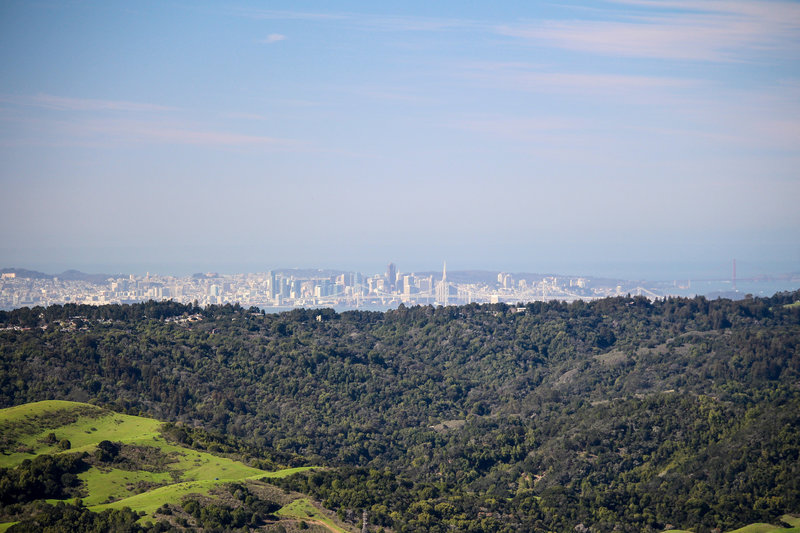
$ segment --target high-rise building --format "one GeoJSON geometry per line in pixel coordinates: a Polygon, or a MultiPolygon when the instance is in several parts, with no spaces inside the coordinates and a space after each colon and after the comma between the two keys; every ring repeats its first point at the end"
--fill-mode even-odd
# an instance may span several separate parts
{"type": "Polygon", "coordinates": [[[396,265],[393,263],[389,263],[387,267],[386,279],[390,290],[394,290],[396,285],[396,265]]]}
{"type": "Polygon", "coordinates": [[[409,295],[411,294],[414,287],[414,275],[407,275],[403,277],[403,290],[404,294],[409,295]]]}
{"type": "Polygon", "coordinates": [[[290,289],[289,298],[300,298],[302,295],[302,291],[301,282],[298,280],[292,280],[290,289]]]}
{"type": "Polygon", "coordinates": [[[443,267],[442,281],[436,286],[436,300],[438,304],[445,306],[449,305],[449,294],[450,296],[449,282],[447,281],[446,268],[446,260],[443,267]]]}

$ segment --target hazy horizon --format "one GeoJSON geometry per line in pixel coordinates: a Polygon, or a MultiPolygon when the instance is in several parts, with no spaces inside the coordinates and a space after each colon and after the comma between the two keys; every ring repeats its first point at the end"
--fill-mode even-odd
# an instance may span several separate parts
{"type": "MultiPolygon", "coordinates": [[[[474,271],[505,272],[516,274],[535,274],[650,281],[721,280],[732,279],[733,262],[695,262],[679,263],[643,262],[633,263],[597,262],[576,263],[572,262],[559,262],[541,263],[541,268],[510,268],[488,263],[481,265],[458,264],[451,261],[448,265],[448,272],[474,271]]],[[[331,264],[229,263],[210,262],[194,264],[157,263],[135,264],[76,264],[0,265],[0,268],[20,268],[55,275],[72,269],[88,274],[127,274],[142,275],[149,274],[181,277],[199,273],[214,272],[226,275],[266,272],[270,270],[316,270],[351,271],[371,275],[384,273],[388,263],[331,264]]],[[[737,279],[741,280],[764,276],[799,275],[800,270],[791,270],[789,263],[744,262],[737,260],[737,279]]],[[[442,265],[431,262],[417,262],[405,263],[395,257],[394,261],[399,273],[441,272],[442,265]]]]}
{"type": "Polygon", "coordinates": [[[38,270],[224,272],[297,266],[380,272],[390,260],[406,271],[437,270],[445,259],[455,269],[488,269],[654,279],[725,276],[736,257],[740,276],[797,272],[800,262],[800,3],[785,1],[659,2],[617,1],[562,4],[322,1],[174,4],[3,2],[0,14],[0,265],[38,270]]]}

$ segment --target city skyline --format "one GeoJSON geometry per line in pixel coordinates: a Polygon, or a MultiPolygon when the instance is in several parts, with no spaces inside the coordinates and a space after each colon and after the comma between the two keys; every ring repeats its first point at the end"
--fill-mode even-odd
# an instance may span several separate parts
{"type": "Polygon", "coordinates": [[[195,269],[231,272],[320,265],[377,271],[393,256],[416,270],[435,269],[442,261],[471,268],[658,279],[718,275],[736,257],[743,272],[776,274],[800,270],[800,60],[800,4],[778,0],[702,2],[621,0],[564,4],[380,2],[246,2],[174,4],[3,2],[0,14],[0,264],[53,272],[65,270],[189,273],[195,269]]]}
{"type": "Polygon", "coordinates": [[[664,281],[611,279],[588,276],[472,270],[456,271],[449,278],[446,262],[440,272],[404,271],[391,261],[383,273],[364,274],[358,271],[342,271],[327,269],[287,269],[231,274],[203,272],[182,276],[148,272],[144,275],[128,274],[85,274],[74,270],[52,275],[18,269],[0,268],[0,310],[71,303],[96,305],[128,304],[150,300],[171,300],[204,306],[235,303],[248,307],[254,306],[272,312],[296,308],[319,308],[384,310],[403,305],[459,305],[475,303],[506,303],[514,305],[537,301],[588,301],[614,296],[637,295],[653,300],[665,297],[703,295],[713,298],[722,297],[740,299],[748,295],[770,296],[776,292],[796,289],[800,284],[800,272],[778,276],[740,276],[735,260],[729,277],[664,281]]]}

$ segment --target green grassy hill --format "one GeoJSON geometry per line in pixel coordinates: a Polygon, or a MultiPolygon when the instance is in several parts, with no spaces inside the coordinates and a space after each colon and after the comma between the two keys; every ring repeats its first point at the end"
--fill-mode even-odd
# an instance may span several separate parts
{"type": "MultiPolygon", "coordinates": [[[[800,518],[789,515],[783,515],[780,520],[791,527],[776,526],[771,524],[759,523],[751,524],[741,528],[728,532],[729,533],[800,533],[800,518]]],[[[666,533],[691,533],[690,531],[673,529],[663,532],[666,533]]]]}
{"type": "MultiPolygon", "coordinates": [[[[122,414],[84,403],[50,400],[0,410],[0,468],[13,468],[42,455],[86,453],[86,460],[90,467],[76,475],[81,483],[81,502],[93,511],[128,508],[141,514],[141,521],[156,519],[158,510],[166,506],[179,506],[187,495],[207,496],[224,484],[283,477],[305,470],[310,467],[288,468],[270,472],[249,466],[232,459],[181,446],[167,441],[160,431],[163,423],[153,419],[122,414]],[[111,443],[117,452],[113,460],[102,460],[101,444],[105,441],[111,443]]],[[[5,530],[10,524],[0,525],[0,531],[5,530]]]]}

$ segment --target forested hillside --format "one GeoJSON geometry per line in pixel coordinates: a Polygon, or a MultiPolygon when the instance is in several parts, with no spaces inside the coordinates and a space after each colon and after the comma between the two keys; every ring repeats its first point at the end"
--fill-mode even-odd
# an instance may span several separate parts
{"type": "Polygon", "coordinates": [[[347,519],[367,508],[371,525],[399,531],[612,531],[659,531],[671,526],[701,531],[724,530],[800,511],[800,292],[743,300],[613,298],[592,302],[402,308],[384,313],[299,310],[273,316],[232,305],[202,308],[168,302],[123,306],[60,306],[0,312],[0,408],[49,398],[86,401],[122,411],[203,426],[208,431],[239,437],[266,456],[337,467],[287,478],[280,483],[315,497],[347,519]]]}

